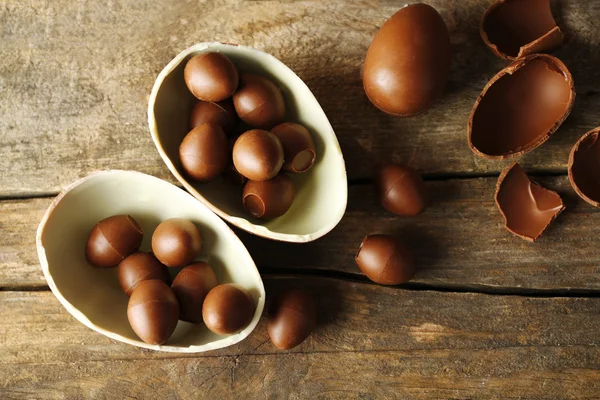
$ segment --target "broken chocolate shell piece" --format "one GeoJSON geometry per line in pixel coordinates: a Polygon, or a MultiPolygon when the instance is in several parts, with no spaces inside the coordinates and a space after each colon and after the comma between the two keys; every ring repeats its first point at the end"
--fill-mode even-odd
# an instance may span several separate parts
{"type": "Polygon", "coordinates": [[[573,188],[581,198],[590,204],[596,207],[600,207],[600,142],[599,138],[600,130],[600,126],[588,132],[580,138],[573,148],[570,155],[568,166],[569,179],[573,188]]]}
{"type": "Polygon", "coordinates": [[[535,53],[550,52],[562,44],[564,36],[554,19],[550,7],[549,0],[497,0],[485,13],[480,24],[480,34],[484,42],[493,53],[502,59],[513,60],[535,53]]]}
{"type": "Polygon", "coordinates": [[[514,62],[502,70],[489,81],[474,104],[469,120],[467,129],[469,146],[476,155],[489,159],[504,159],[524,154],[543,144],[558,128],[570,113],[575,99],[575,91],[572,77],[566,66],[557,58],[543,54],[534,54],[514,62]]]}
{"type": "Polygon", "coordinates": [[[532,242],[538,239],[557,216],[565,209],[562,199],[557,193],[547,189],[530,180],[520,165],[515,162],[505,169],[499,177],[496,192],[496,203],[505,220],[505,226],[507,230],[524,239],[532,242]]]}

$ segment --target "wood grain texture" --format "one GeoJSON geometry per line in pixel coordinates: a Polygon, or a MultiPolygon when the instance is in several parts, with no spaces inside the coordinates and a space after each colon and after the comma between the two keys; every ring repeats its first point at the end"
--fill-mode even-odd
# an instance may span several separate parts
{"type": "Polygon", "coordinates": [[[132,396],[138,398],[232,398],[285,398],[362,399],[493,398],[594,398],[600,389],[600,356],[597,333],[600,328],[600,299],[538,298],[412,291],[327,279],[267,279],[268,296],[288,286],[303,286],[315,292],[319,306],[319,327],[306,342],[289,352],[278,352],[268,341],[264,319],[247,340],[231,348],[200,355],[182,355],[147,351],[114,342],[86,328],[67,313],[50,292],[0,292],[0,345],[0,397],[5,398],[108,398],[132,396]]]}
{"type": "MultiPolygon", "coordinates": [[[[361,274],[353,259],[364,235],[380,232],[395,234],[416,252],[420,268],[414,282],[432,285],[467,289],[474,286],[531,289],[600,289],[600,250],[596,244],[600,231],[600,210],[587,204],[573,192],[566,176],[536,179],[563,196],[567,208],[537,243],[529,243],[507,232],[503,226],[503,220],[493,200],[496,178],[462,179],[427,182],[433,202],[425,213],[417,217],[398,217],[383,210],[375,198],[371,185],[355,185],[350,188],[347,213],[339,225],[329,234],[317,241],[302,245],[276,242],[256,237],[236,229],[260,269],[292,272],[313,269],[361,274]]],[[[0,238],[0,287],[14,288],[46,285],[38,263],[34,239],[37,225],[51,198],[38,199],[0,201],[0,213],[6,216],[0,223],[3,234],[0,238]]]]}
{"type": "Polygon", "coordinates": [[[566,209],[551,225],[542,238],[533,244],[509,233],[504,227],[504,221],[494,201],[496,178],[467,179],[427,182],[432,197],[431,204],[422,215],[415,217],[399,217],[384,211],[375,197],[374,191],[370,185],[357,185],[350,188],[348,208],[345,217],[333,231],[323,238],[305,245],[272,242],[241,232],[237,232],[251,252],[258,265],[289,268],[315,268],[353,273],[360,273],[353,259],[364,236],[373,233],[392,233],[414,250],[420,268],[413,282],[464,288],[474,285],[540,289],[600,289],[600,254],[597,249],[596,241],[599,234],[600,210],[587,204],[574,193],[566,176],[547,178],[532,178],[543,185],[558,192],[564,200],[566,209]]]}
{"type": "MultiPolygon", "coordinates": [[[[105,4],[89,0],[27,1],[5,1],[0,3],[0,92],[0,195],[10,196],[57,192],[68,183],[97,169],[134,169],[172,180],[151,141],[146,122],[146,100],[156,75],[178,52],[197,42],[214,40],[248,45],[270,52],[286,63],[304,79],[320,101],[336,130],[347,160],[349,177],[369,177],[376,162],[390,160],[409,163],[426,174],[468,174],[497,173],[504,164],[485,161],[472,155],[466,143],[466,124],[473,102],[487,81],[506,64],[486,49],[477,32],[479,20],[491,0],[437,0],[427,1],[440,11],[450,30],[454,56],[451,77],[444,96],[430,111],[412,118],[396,118],[385,115],[371,106],[361,88],[360,71],[365,52],[377,28],[400,7],[394,0],[330,1],[179,1],[119,0],[105,4]]],[[[564,172],[570,148],[582,134],[598,124],[600,104],[598,63],[600,56],[594,49],[600,37],[596,25],[600,1],[562,0],[555,11],[559,23],[567,33],[568,41],[557,53],[574,73],[578,96],[572,116],[546,145],[523,158],[524,165],[538,171],[564,172]]]]}

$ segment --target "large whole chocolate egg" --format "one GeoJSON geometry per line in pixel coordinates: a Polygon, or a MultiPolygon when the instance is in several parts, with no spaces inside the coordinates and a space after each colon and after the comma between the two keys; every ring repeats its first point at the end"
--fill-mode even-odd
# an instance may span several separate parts
{"type": "Polygon", "coordinates": [[[367,96],[376,107],[387,113],[402,116],[414,115],[428,109],[442,92],[448,78],[451,61],[451,50],[448,30],[442,18],[433,7],[421,3],[407,6],[401,9],[385,22],[376,34],[366,54],[363,73],[363,84],[367,96]]]}

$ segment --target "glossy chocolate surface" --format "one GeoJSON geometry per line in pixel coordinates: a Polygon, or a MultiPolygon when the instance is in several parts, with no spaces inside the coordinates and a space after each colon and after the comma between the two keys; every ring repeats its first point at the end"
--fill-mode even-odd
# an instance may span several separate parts
{"type": "Polygon", "coordinates": [[[401,216],[413,216],[421,214],[426,208],[428,201],[427,189],[421,176],[413,169],[407,166],[396,164],[387,164],[380,168],[375,177],[375,186],[376,194],[382,206],[388,211],[401,216]]]}
{"type": "Polygon", "coordinates": [[[242,330],[251,322],[255,310],[255,306],[249,294],[242,288],[233,284],[222,284],[212,289],[207,295],[203,304],[203,319],[208,329],[217,334],[224,335],[236,333],[242,330]]]}
{"type": "Polygon", "coordinates": [[[230,99],[215,103],[212,102],[200,101],[194,106],[190,115],[190,130],[191,130],[205,123],[211,123],[220,125],[225,133],[228,134],[233,133],[237,125],[238,118],[232,102],[230,99]]]}
{"type": "Polygon", "coordinates": [[[356,255],[355,260],[360,269],[368,278],[377,283],[384,285],[394,285],[406,282],[413,278],[416,272],[416,264],[414,256],[410,249],[401,243],[394,237],[390,235],[380,234],[374,234],[364,238],[356,255]]]}
{"type": "Polygon", "coordinates": [[[160,263],[154,255],[139,251],[132,254],[119,263],[118,268],[118,277],[120,286],[126,295],[130,296],[132,292],[141,281],[147,280],[158,279],[170,285],[170,276],[166,266],[160,263]]]}
{"type": "Polygon", "coordinates": [[[235,167],[242,175],[251,180],[260,181],[268,180],[276,176],[280,171],[284,161],[284,151],[280,140],[273,134],[267,131],[258,129],[253,129],[242,134],[236,141],[233,148],[233,162],[235,167]]]}
{"type": "Polygon", "coordinates": [[[600,208],[600,143],[599,138],[600,132],[600,128],[595,128],[581,137],[572,150],[569,161],[569,179],[574,189],[578,194],[582,198],[589,203],[600,208]]]}
{"type": "Polygon", "coordinates": [[[297,289],[290,289],[282,292],[272,301],[267,318],[267,325],[268,333],[272,343],[278,348],[283,350],[290,349],[299,345],[309,336],[316,326],[317,320],[317,316],[316,305],[313,297],[308,291],[297,289]]]}
{"type": "Polygon", "coordinates": [[[557,193],[549,190],[530,180],[519,164],[513,163],[503,171],[499,178],[496,193],[496,203],[505,220],[506,227],[509,231],[526,240],[535,241],[540,237],[550,224],[564,209],[563,201],[557,193]]]}
{"type": "Polygon", "coordinates": [[[420,3],[407,6],[399,10],[386,21],[375,35],[366,54],[363,71],[363,85],[367,96],[376,107],[389,114],[404,116],[417,114],[429,108],[442,93],[449,75],[451,60],[451,50],[449,34],[446,25],[437,11],[431,6],[420,3]]]}
{"type": "Polygon", "coordinates": [[[186,65],[184,71],[184,76],[185,82],[188,88],[193,95],[200,100],[214,102],[218,102],[232,96],[238,87],[239,79],[237,70],[233,63],[224,55],[220,53],[210,52],[196,55],[189,60],[186,65]]]}
{"type": "Polygon", "coordinates": [[[115,215],[98,222],[91,231],[87,240],[85,252],[86,258],[91,265],[102,268],[111,267],[115,267],[124,259],[138,249],[141,244],[143,236],[143,232],[141,227],[135,219],[128,215],[115,215]]]}
{"type": "Polygon", "coordinates": [[[250,74],[242,74],[239,88],[233,96],[234,107],[241,120],[252,127],[264,129],[269,129],[283,121],[285,116],[286,105],[281,91],[273,82],[266,78],[258,75],[250,74]]]}
{"type": "Polygon", "coordinates": [[[177,300],[175,296],[167,284],[160,280],[147,280],[139,283],[137,287],[133,291],[129,300],[127,314],[129,322],[135,333],[145,342],[151,344],[161,344],[165,343],[174,331],[177,324],[179,311],[177,300]]]}
{"type": "Polygon", "coordinates": [[[536,53],[548,52],[559,46],[563,40],[563,36],[552,15],[549,0],[497,0],[484,14],[480,27],[480,34],[485,43],[493,53],[502,58],[512,60],[536,53]]]}
{"type": "Polygon", "coordinates": [[[204,300],[209,291],[217,285],[217,279],[213,269],[208,263],[200,261],[189,265],[182,269],[177,275],[173,281],[171,288],[178,300],[180,312],[179,319],[185,321],[193,323],[198,323],[203,321],[202,314],[202,308],[204,300]]]}
{"type": "Polygon", "coordinates": [[[229,162],[229,155],[227,147],[227,138],[221,126],[211,123],[206,123],[193,129],[185,136],[179,148],[180,159],[183,168],[190,177],[197,181],[206,182],[215,178],[225,169],[229,162]]]}
{"type": "Polygon", "coordinates": [[[572,77],[565,65],[555,57],[543,54],[535,54],[516,61],[501,71],[488,83],[475,103],[468,124],[469,143],[473,151],[478,155],[485,158],[502,159],[527,153],[545,142],[558,128],[570,113],[575,97],[572,77]]]}
{"type": "Polygon", "coordinates": [[[311,168],[315,161],[316,157],[316,150],[314,141],[309,131],[302,125],[295,123],[288,122],[277,125],[270,130],[282,143],[284,154],[284,162],[282,168],[283,171],[293,173],[301,173],[306,171],[311,168]]]}
{"type": "Polygon", "coordinates": [[[202,246],[202,240],[201,235],[198,229],[193,223],[188,220],[179,218],[172,218],[164,221],[158,225],[153,234],[152,239],[152,250],[155,256],[164,264],[169,267],[181,267],[190,264],[198,255],[202,246]]]}
{"type": "Polygon", "coordinates": [[[286,213],[293,203],[295,196],[295,189],[292,181],[287,175],[282,173],[270,180],[266,181],[248,181],[244,187],[242,199],[245,210],[253,217],[263,219],[272,219],[280,216],[286,213]]]}

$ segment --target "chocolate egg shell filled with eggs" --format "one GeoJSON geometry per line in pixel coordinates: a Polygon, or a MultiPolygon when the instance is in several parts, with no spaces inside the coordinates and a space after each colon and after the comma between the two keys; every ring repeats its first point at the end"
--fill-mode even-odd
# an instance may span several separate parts
{"type": "MultiPolygon", "coordinates": [[[[230,346],[246,338],[256,326],[262,313],[266,296],[262,280],[252,258],[243,244],[226,223],[195,198],[171,183],[142,173],[131,171],[105,171],[92,174],[70,185],[53,200],[37,229],[36,243],[41,267],[49,287],[65,309],[84,325],[114,340],[143,348],[170,352],[197,353],[230,346]],[[186,220],[198,229],[202,236],[202,246],[192,248],[195,259],[209,262],[218,283],[233,283],[245,289],[252,298],[253,313],[245,326],[234,335],[214,335],[202,324],[174,320],[171,316],[177,314],[173,294],[184,300],[201,301],[196,294],[188,296],[186,292],[189,288],[197,288],[202,280],[206,290],[215,283],[210,274],[203,280],[185,273],[177,280],[174,288],[170,289],[168,285],[180,269],[166,267],[149,254],[153,234],[160,223],[174,218],[186,220]],[[138,252],[124,259],[119,268],[95,268],[86,259],[85,248],[89,234],[98,222],[115,215],[126,216],[120,219],[127,222],[127,215],[136,221],[144,235],[138,252]],[[130,315],[135,331],[130,324],[127,311],[130,298],[125,292],[133,292],[130,315]],[[161,303],[154,308],[151,302],[156,297],[161,303]],[[141,284],[147,288],[135,295],[141,284]],[[155,282],[150,287],[146,282],[155,282]]],[[[198,321],[198,315],[188,315],[184,307],[183,318],[198,321]]]]}
{"type": "Polygon", "coordinates": [[[468,123],[468,142],[473,152],[480,157],[490,159],[504,159],[522,155],[536,148],[548,140],[568,116],[574,104],[575,94],[573,79],[567,67],[558,59],[552,56],[543,54],[535,54],[517,60],[502,70],[489,81],[475,102],[468,123]]]}
{"type": "MultiPolygon", "coordinates": [[[[159,74],[150,95],[148,110],[148,120],[151,135],[159,154],[173,175],[189,193],[226,221],[237,227],[259,236],[274,240],[299,243],[313,241],[328,233],[338,224],[345,212],[348,192],[346,170],[342,152],[333,128],[318,101],[304,82],[287,66],[271,55],[245,46],[209,42],[196,44],[177,55],[159,74]],[[245,211],[240,192],[244,179],[239,176],[229,160],[216,177],[207,182],[197,180],[187,173],[180,160],[179,146],[190,130],[190,114],[199,101],[186,86],[184,75],[185,64],[194,57],[206,53],[218,53],[228,58],[236,68],[240,79],[237,90],[230,98],[219,101],[232,102],[241,120],[237,130],[229,136],[255,129],[269,130],[282,123],[299,124],[309,132],[312,143],[303,135],[288,142],[288,156],[297,166],[286,164],[284,148],[283,171],[296,170],[303,173],[290,173],[295,192],[294,201],[285,214],[272,219],[257,219],[245,211]],[[270,107],[261,107],[261,103],[268,100],[270,107]],[[295,161],[294,152],[302,154],[295,161]]],[[[280,158],[276,157],[269,173],[253,178],[273,179],[282,167],[280,158]]],[[[217,117],[226,120],[227,112],[211,107],[217,117]]]]}

